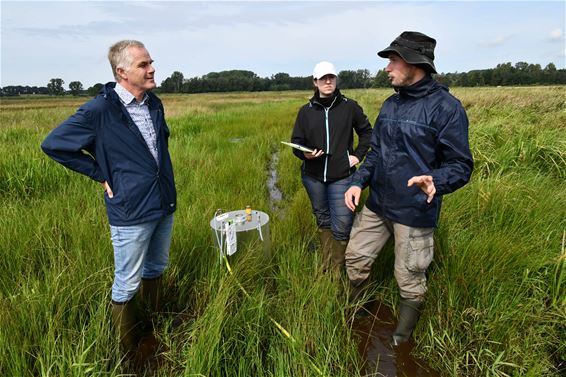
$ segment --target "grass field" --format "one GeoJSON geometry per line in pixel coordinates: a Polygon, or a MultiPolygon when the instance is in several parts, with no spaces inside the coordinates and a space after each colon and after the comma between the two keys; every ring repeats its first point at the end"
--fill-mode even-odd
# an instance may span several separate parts
{"type": "MultiPolygon", "coordinates": [[[[162,97],[171,134],[170,145],[179,197],[171,253],[171,265],[166,276],[166,312],[161,315],[157,333],[170,350],[164,356],[166,362],[156,376],[356,376],[360,368],[356,339],[351,333],[343,289],[320,271],[320,258],[311,245],[316,244],[315,224],[299,175],[299,161],[279,141],[289,139],[297,110],[311,94],[307,92],[165,95],[162,97]],[[249,205],[270,214],[273,261],[267,264],[252,246],[232,263],[233,275],[219,262],[208,223],[218,208],[228,212],[249,205]],[[272,210],[267,180],[273,154],[277,154],[278,186],[284,197],[272,210]],[[180,316],[186,320],[179,327],[171,325],[180,316]],[[289,332],[286,336],[273,321],[289,332]]],[[[416,353],[444,376],[560,376],[557,366],[566,363],[566,91],[564,87],[454,89],[466,109],[470,120],[470,142],[476,165],[471,183],[445,198],[441,220],[436,236],[435,260],[429,271],[429,289],[425,310],[415,332],[416,353]]],[[[125,372],[115,338],[110,327],[110,290],[113,273],[112,249],[100,185],[49,160],[38,147],[48,132],[77,109],[86,98],[25,98],[0,100],[0,376],[118,376],[125,372]]],[[[375,263],[372,291],[378,299],[396,308],[399,294],[392,274],[393,258],[390,246],[375,263]]],[[[390,89],[377,90],[344,90],[345,94],[357,100],[373,122],[390,89]]]]}

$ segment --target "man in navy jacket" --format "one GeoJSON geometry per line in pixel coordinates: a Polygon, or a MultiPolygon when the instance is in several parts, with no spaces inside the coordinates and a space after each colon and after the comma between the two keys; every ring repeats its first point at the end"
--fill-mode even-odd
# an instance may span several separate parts
{"type": "Polygon", "coordinates": [[[89,177],[103,186],[105,201],[114,251],[115,272],[112,290],[112,305],[113,321],[120,337],[122,345],[129,356],[136,355],[139,342],[143,336],[152,336],[151,321],[148,316],[141,316],[149,310],[157,311],[161,293],[161,277],[168,264],[173,222],[173,213],[176,209],[176,192],[171,161],[168,149],[169,131],[165,121],[162,103],[150,90],[156,87],[151,57],[141,41],[125,40],[116,43],[109,49],[108,57],[117,83],[108,83],[96,97],[79,108],[77,112],[52,131],[40,146],[47,155],[64,166],[89,177]],[[133,299],[140,296],[143,307],[133,299]],[[139,325],[141,320],[146,326],[139,325]]]}
{"type": "Polygon", "coordinates": [[[351,299],[356,300],[368,279],[373,262],[389,237],[393,234],[395,241],[395,262],[394,271],[401,295],[398,325],[392,340],[394,345],[407,342],[418,320],[426,291],[426,271],[433,258],[433,233],[439,218],[442,196],[458,189],[469,181],[473,167],[473,162],[468,141],[468,120],[464,109],[459,101],[449,93],[447,88],[432,79],[431,74],[436,72],[434,61],[435,40],[419,32],[404,32],[385,49],[377,53],[381,57],[390,59],[386,71],[397,93],[388,98],[384,103],[376,120],[370,144],[371,149],[363,163],[353,177],[351,186],[345,194],[346,205],[353,211],[358,204],[362,189],[369,186],[370,192],[364,207],[355,219],[346,253],[346,266],[351,286],[351,299]]]}

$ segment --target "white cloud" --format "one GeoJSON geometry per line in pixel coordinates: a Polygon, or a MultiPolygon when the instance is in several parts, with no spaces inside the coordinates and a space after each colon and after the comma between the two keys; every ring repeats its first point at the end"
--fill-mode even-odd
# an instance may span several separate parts
{"type": "Polygon", "coordinates": [[[490,40],[479,43],[479,46],[483,47],[492,48],[498,47],[503,45],[507,43],[511,38],[511,36],[509,35],[500,35],[490,40]]]}
{"type": "Polygon", "coordinates": [[[549,33],[549,39],[552,41],[561,41],[563,36],[563,33],[561,29],[560,28],[556,28],[549,33]]]}
{"type": "Polygon", "coordinates": [[[564,41],[564,3],[556,2],[419,1],[415,2],[356,1],[342,2],[298,1],[231,2],[153,1],[58,1],[28,2],[0,0],[2,5],[1,24],[1,86],[22,84],[43,85],[54,77],[61,77],[67,82],[78,80],[86,87],[113,79],[105,56],[107,48],[118,39],[138,39],[145,43],[156,62],[157,76],[159,83],[176,70],[188,77],[200,76],[212,71],[248,69],[263,77],[284,71],[296,77],[310,75],[314,64],[323,59],[331,60],[339,70],[365,68],[373,72],[383,68],[386,62],[375,55],[404,30],[417,30],[438,39],[435,63],[439,72],[452,72],[495,67],[498,63],[523,61],[545,65],[551,61],[559,68],[564,68],[563,47],[553,41],[564,41]]]}

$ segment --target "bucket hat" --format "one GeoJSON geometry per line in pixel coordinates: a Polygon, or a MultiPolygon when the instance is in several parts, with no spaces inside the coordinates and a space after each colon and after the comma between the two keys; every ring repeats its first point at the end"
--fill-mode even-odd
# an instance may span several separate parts
{"type": "Polygon", "coordinates": [[[318,80],[319,79],[324,76],[330,74],[336,76],[337,76],[336,70],[333,64],[329,62],[325,61],[321,61],[314,67],[313,74],[313,78],[318,80]]]}
{"type": "Polygon", "coordinates": [[[413,65],[425,65],[429,67],[432,73],[437,73],[434,64],[434,49],[436,44],[436,40],[422,33],[413,31],[405,31],[398,36],[389,46],[383,50],[378,52],[378,55],[383,58],[388,58],[390,53],[392,52],[396,53],[406,62],[413,65]]]}

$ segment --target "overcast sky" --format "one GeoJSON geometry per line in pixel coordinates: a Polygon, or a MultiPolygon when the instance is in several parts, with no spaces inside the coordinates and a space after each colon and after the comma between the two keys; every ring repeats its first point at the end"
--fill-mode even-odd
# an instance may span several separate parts
{"type": "Polygon", "coordinates": [[[566,43],[565,36],[566,1],[418,1],[322,2],[308,1],[264,2],[116,1],[1,1],[1,86],[16,85],[45,86],[51,78],[62,78],[67,88],[70,81],[81,81],[86,88],[99,82],[104,83],[113,79],[106,56],[109,45],[120,39],[137,39],[144,42],[155,62],[156,80],[159,84],[176,70],[182,72],[186,78],[200,76],[210,72],[234,69],[250,70],[265,78],[282,71],[294,76],[312,76],[312,68],[319,60],[330,60],[340,70],[368,69],[373,73],[384,67],[386,60],[377,57],[376,52],[388,46],[391,41],[404,30],[420,31],[437,39],[435,64],[439,72],[461,72],[477,69],[493,68],[499,63],[523,61],[540,64],[543,68],[551,61],[558,68],[565,68],[566,43]]]}

